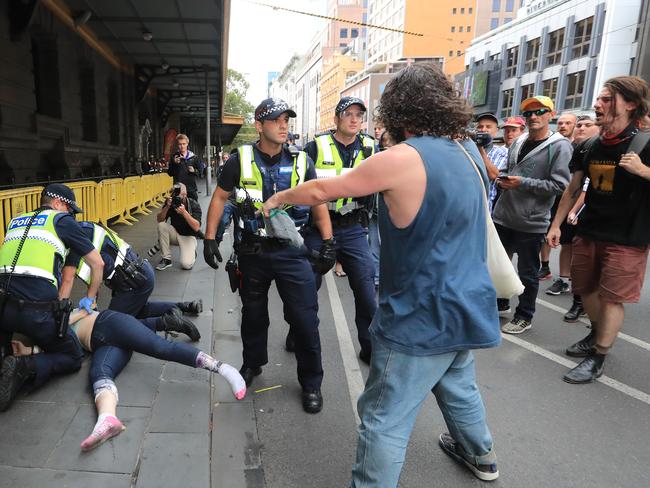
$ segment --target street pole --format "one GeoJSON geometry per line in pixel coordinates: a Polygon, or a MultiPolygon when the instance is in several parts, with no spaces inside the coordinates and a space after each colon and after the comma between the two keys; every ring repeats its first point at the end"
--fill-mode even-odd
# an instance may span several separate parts
{"type": "Polygon", "coordinates": [[[206,64],[205,69],[205,80],[206,102],[206,159],[207,163],[206,176],[206,195],[209,196],[211,195],[211,165],[210,142],[211,137],[210,130],[210,100],[208,78],[208,69],[206,64]]]}

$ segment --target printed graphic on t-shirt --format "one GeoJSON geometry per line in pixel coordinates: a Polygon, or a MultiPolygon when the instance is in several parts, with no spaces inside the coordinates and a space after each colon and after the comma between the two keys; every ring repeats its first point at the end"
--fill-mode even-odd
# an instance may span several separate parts
{"type": "Polygon", "coordinates": [[[589,175],[592,187],[596,192],[603,193],[611,193],[613,192],[616,162],[612,161],[607,161],[591,160],[589,163],[589,175]]]}

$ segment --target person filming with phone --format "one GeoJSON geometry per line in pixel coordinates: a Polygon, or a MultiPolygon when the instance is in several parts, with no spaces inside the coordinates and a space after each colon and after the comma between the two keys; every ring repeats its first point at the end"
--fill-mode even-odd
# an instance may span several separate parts
{"type": "Polygon", "coordinates": [[[178,150],[170,158],[167,172],[173,179],[174,183],[181,183],[185,185],[187,189],[187,193],[188,197],[198,201],[198,193],[196,179],[199,173],[199,168],[203,166],[198,156],[189,150],[189,139],[187,135],[180,133],[176,138],[178,150]]]}
{"type": "Polygon", "coordinates": [[[163,270],[172,266],[171,245],[178,245],[180,249],[180,260],[182,269],[191,270],[196,260],[197,236],[200,231],[202,213],[199,203],[188,195],[185,185],[177,182],[172,188],[171,197],[167,198],[165,205],[157,215],[159,246],[155,246],[149,252],[149,256],[160,250],[162,258],[156,269],[163,270]]]}

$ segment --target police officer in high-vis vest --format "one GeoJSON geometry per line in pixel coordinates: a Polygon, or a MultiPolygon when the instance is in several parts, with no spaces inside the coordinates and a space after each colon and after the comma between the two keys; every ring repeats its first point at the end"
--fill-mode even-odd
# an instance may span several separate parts
{"type": "MultiPolygon", "coordinates": [[[[359,199],[343,198],[327,203],[336,245],[336,256],[348,278],[355,300],[355,319],[360,347],[360,359],[369,364],[371,352],[371,344],[368,329],[377,307],[374,283],[374,266],[367,239],[368,215],[368,207],[372,202],[372,197],[359,199]]],[[[336,107],[334,121],[337,130],[316,135],[315,140],[305,145],[305,151],[314,160],[318,179],[337,176],[357,166],[375,153],[375,140],[371,137],[360,133],[366,114],[366,107],[361,99],[347,96],[340,99],[336,107]]],[[[311,249],[318,249],[320,245],[320,235],[316,232],[306,232],[305,243],[311,249]]],[[[293,327],[286,340],[288,350],[293,348],[293,327]]],[[[316,274],[317,285],[320,289],[321,276],[316,274]]]]}
{"type": "MultiPolygon", "coordinates": [[[[202,311],[202,300],[179,302],[162,302],[148,300],[155,287],[155,273],[150,263],[140,258],[136,251],[114,231],[94,222],[79,222],[80,226],[99,252],[104,262],[103,280],[107,287],[111,289],[111,300],[107,309],[131,315],[145,323],[153,330],[184,333],[194,341],[200,340],[200,334],[192,322],[182,317],[182,313],[197,315],[202,311]]],[[[71,250],[66,260],[63,270],[62,292],[69,294],[75,275],[88,285],[90,281],[90,268],[82,257],[71,250]]]]}
{"type": "Polygon", "coordinates": [[[28,382],[35,388],[46,382],[51,375],[75,372],[80,368],[83,357],[81,346],[75,335],[67,329],[67,316],[71,308],[68,295],[59,293],[62,266],[70,249],[82,256],[91,270],[90,284],[86,295],[80,300],[79,307],[91,311],[102,281],[103,262],[100,255],[74,218],[73,214],[81,212],[75,201],[75,195],[70,188],[62,184],[50,184],[41,193],[41,207],[35,211],[26,213],[12,219],[9,223],[3,244],[0,250],[0,331],[7,333],[17,332],[30,337],[43,353],[31,356],[8,356],[3,359],[0,375],[0,412],[7,409],[22,386],[28,382]]]}
{"type": "MultiPolygon", "coordinates": [[[[268,291],[273,279],[283,302],[285,314],[295,334],[295,348],[298,378],[302,388],[302,406],[307,413],[318,413],[322,408],[322,396],[320,390],[323,375],[320,347],[317,290],[308,250],[289,246],[284,241],[266,236],[261,216],[256,213],[273,193],[296,186],[303,182],[317,177],[313,163],[302,151],[292,151],[284,144],[287,138],[289,117],[297,116],[282,99],[266,99],[255,110],[255,124],[260,140],[252,145],[243,145],[225,164],[209,207],[204,246],[204,256],[208,264],[216,269],[221,258],[214,235],[231,191],[236,191],[236,233],[241,239],[235,244],[241,276],[239,290],[242,303],[241,333],[243,345],[243,364],[240,372],[249,386],[268,361],[267,344],[269,322],[268,305],[268,291]]],[[[330,269],[334,264],[334,246],[327,207],[321,204],[313,207],[293,207],[285,209],[297,227],[304,227],[311,219],[324,241],[315,264],[322,269],[330,269]]]]}

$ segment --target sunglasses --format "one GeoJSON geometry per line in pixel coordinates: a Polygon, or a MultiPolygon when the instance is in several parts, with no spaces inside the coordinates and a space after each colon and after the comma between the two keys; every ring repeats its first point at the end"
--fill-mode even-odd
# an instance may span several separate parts
{"type": "Polygon", "coordinates": [[[537,116],[541,116],[547,113],[551,112],[551,110],[547,108],[541,108],[543,109],[531,110],[525,111],[522,113],[523,117],[527,118],[531,117],[534,113],[537,116]]]}

